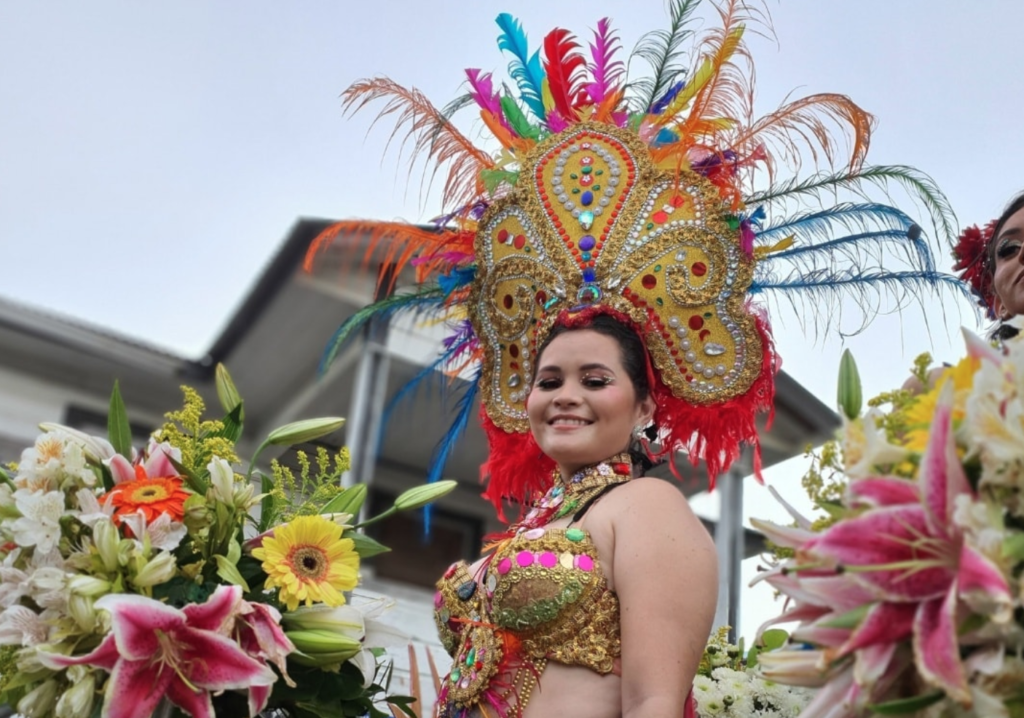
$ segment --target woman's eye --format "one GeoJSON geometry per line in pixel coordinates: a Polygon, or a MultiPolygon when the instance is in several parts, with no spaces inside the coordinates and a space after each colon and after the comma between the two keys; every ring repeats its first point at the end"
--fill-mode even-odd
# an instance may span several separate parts
{"type": "Polygon", "coordinates": [[[544,390],[549,390],[558,388],[561,384],[561,380],[554,378],[539,379],[536,384],[537,388],[544,390]]]}
{"type": "Polygon", "coordinates": [[[591,388],[597,388],[606,386],[612,383],[612,379],[609,377],[584,377],[583,382],[584,386],[591,388]]]}
{"type": "Polygon", "coordinates": [[[1020,244],[1016,243],[1008,243],[1001,244],[997,249],[997,258],[1004,259],[1014,256],[1019,253],[1020,244]]]}

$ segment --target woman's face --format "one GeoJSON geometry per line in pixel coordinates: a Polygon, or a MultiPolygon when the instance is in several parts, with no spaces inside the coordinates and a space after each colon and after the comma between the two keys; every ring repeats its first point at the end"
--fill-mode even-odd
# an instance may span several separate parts
{"type": "Polygon", "coordinates": [[[1024,208],[1013,214],[1003,225],[999,234],[995,239],[993,284],[996,295],[995,307],[997,316],[1004,319],[1020,314],[1024,314],[1024,254],[1021,250],[1024,245],[1024,208]]]}
{"type": "Polygon", "coordinates": [[[633,385],[623,365],[620,346],[615,339],[591,330],[582,329],[562,333],[549,343],[539,358],[536,378],[528,400],[528,413],[531,430],[541,450],[558,464],[563,476],[567,478],[581,467],[596,463],[628,448],[631,442],[634,426],[648,424],[653,414],[654,402],[649,398],[639,403],[633,385]]]}

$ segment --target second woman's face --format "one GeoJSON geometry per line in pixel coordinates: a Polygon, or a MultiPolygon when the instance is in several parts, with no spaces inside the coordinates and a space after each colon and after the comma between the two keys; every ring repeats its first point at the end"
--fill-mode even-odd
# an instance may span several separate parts
{"type": "Polygon", "coordinates": [[[994,256],[995,266],[993,277],[993,284],[996,295],[996,313],[1003,318],[1024,314],[1024,253],[1021,248],[1024,244],[1024,208],[1011,216],[1004,224],[995,240],[994,256]]]}
{"type": "Polygon", "coordinates": [[[528,400],[528,413],[531,430],[541,450],[558,464],[563,474],[567,476],[584,466],[599,462],[629,447],[634,426],[648,423],[653,413],[653,401],[638,402],[633,385],[622,363],[621,350],[615,339],[590,330],[576,330],[561,334],[551,341],[539,358],[536,378],[528,400]]]}

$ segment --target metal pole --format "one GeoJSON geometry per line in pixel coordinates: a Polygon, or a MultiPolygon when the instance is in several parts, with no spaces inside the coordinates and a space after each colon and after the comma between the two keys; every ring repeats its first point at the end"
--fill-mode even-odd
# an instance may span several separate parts
{"type": "Polygon", "coordinates": [[[715,542],[717,551],[719,572],[718,585],[718,598],[715,617],[715,626],[729,625],[729,641],[736,642],[739,626],[741,589],[740,585],[741,567],[744,550],[743,505],[743,487],[744,473],[735,464],[719,481],[717,488],[720,499],[720,516],[715,528],[715,542]]]}
{"type": "MultiPolygon", "coordinates": [[[[364,329],[364,353],[360,360],[346,424],[346,439],[351,455],[351,468],[342,477],[342,486],[346,488],[361,483],[370,486],[376,461],[376,455],[382,428],[383,410],[386,395],[390,358],[386,348],[389,325],[388,320],[372,319],[364,329]]],[[[381,267],[374,301],[379,301],[390,294],[393,283],[393,268],[389,265],[381,267]]],[[[367,510],[364,503],[363,514],[367,510]]]]}

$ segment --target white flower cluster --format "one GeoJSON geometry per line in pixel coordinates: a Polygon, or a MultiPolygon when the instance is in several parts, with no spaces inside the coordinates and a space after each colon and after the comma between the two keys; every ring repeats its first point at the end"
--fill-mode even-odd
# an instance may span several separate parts
{"type": "Polygon", "coordinates": [[[712,669],[711,676],[697,675],[694,680],[693,691],[699,718],[796,718],[813,697],[813,692],[807,689],[781,685],[763,678],[756,669],[737,670],[724,666],[712,669]]]}

